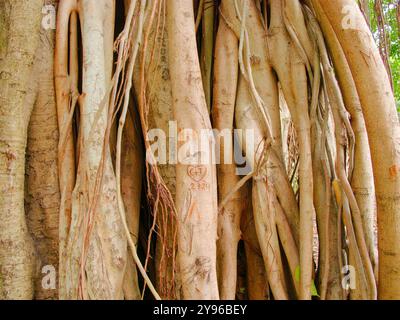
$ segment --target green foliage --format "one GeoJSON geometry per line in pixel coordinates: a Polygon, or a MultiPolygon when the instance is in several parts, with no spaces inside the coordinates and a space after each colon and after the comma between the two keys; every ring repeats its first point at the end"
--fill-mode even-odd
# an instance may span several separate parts
{"type": "MultiPolygon", "coordinates": [[[[313,296],[320,297],[317,291],[317,289],[314,281],[312,281],[311,290],[311,296],[313,296]]],[[[297,266],[295,270],[295,278],[296,282],[300,282],[300,275],[301,271],[300,270],[300,266],[297,266]]]]}
{"type": "MultiPolygon", "coordinates": [[[[396,0],[382,0],[382,4],[385,17],[385,29],[388,35],[390,42],[390,56],[389,61],[391,66],[394,90],[396,100],[399,113],[400,111],[400,30],[398,30],[398,26],[396,16],[396,0]]],[[[369,3],[371,15],[371,29],[374,35],[377,45],[379,45],[379,40],[377,28],[377,21],[376,16],[374,10],[374,0],[370,0],[369,3]]]]}

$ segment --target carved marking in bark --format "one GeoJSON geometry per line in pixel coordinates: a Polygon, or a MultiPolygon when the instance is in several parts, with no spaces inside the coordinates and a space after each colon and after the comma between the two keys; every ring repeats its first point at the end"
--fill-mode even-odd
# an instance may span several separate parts
{"type": "Polygon", "coordinates": [[[203,165],[189,165],[187,169],[188,176],[194,181],[190,183],[190,188],[191,190],[200,191],[206,191],[210,190],[210,184],[203,180],[207,175],[207,167],[203,165]]]}

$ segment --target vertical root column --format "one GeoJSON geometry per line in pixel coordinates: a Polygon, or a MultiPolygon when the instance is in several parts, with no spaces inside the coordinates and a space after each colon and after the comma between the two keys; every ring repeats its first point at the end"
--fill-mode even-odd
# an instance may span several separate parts
{"type": "Polygon", "coordinates": [[[0,48],[0,181],[0,299],[33,299],[33,280],[35,263],[33,243],[29,234],[25,217],[24,202],[25,152],[27,137],[28,124],[36,94],[36,84],[33,67],[36,50],[39,43],[39,36],[42,1],[37,0],[29,1],[0,1],[1,19],[0,23],[4,30],[6,42],[0,48]]]}
{"type": "MultiPolygon", "coordinates": [[[[216,167],[211,162],[212,143],[208,141],[207,150],[200,150],[200,156],[206,156],[207,163],[201,164],[186,165],[181,162],[177,164],[177,183],[176,198],[178,217],[178,253],[182,283],[183,299],[219,299],[216,271],[217,204],[216,167]]],[[[189,128],[198,138],[202,129],[211,129],[202,83],[195,38],[193,5],[191,1],[179,0],[168,0],[167,5],[168,14],[167,18],[169,42],[169,51],[173,104],[172,108],[174,117],[177,121],[179,130],[189,128]]],[[[194,163],[198,161],[197,156],[190,154],[194,163]]],[[[199,143],[193,139],[189,137],[186,142],[199,143]]]]}
{"type": "MultiPolygon", "coordinates": [[[[109,52],[113,45],[114,1],[110,0],[95,1],[89,0],[83,0],[78,3],[78,9],[82,30],[83,63],[82,70],[82,93],[80,97],[80,122],[79,126],[80,134],[79,163],[77,171],[76,183],[72,195],[71,224],[69,230],[65,258],[65,282],[66,290],[65,297],[69,298],[98,299],[117,299],[123,297],[123,280],[127,256],[127,243],[118,211],[116,182],[109,147],[104,148],[105,133],[108,121],[108,91],[110,86],[112,65],[112,56],[109,52]]],[[[63,53],[66,62],[65,47],[63,53]]]]}

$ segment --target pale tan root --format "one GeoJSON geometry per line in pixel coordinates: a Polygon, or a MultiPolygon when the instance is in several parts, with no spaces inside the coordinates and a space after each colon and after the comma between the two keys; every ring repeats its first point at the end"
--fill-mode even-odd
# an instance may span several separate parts
{"type": "Polygon", "coordinates": [[[72,196],[72,209],[71,224],[67,243],[66,270],[66,298],[97,299],[115,299],[123,297],[123,280],[127,256],[127,243],[120,216],[118,212],[116,182],[109,149],[104,151],[105,156],[103,178],[100,184],[97,178],[103,154],[103,144],[105,132],[107,125],[107,107],[105,96],[110,85],[111,77],[111,57],[105,48],[112,45],[113,22],[114,12],[114,1],[110,0],[101,1],[84,1],[77,3],[82,30],[83,66],[82,82],[83,86],[80,107],[80,122],[81,144],[76,184],[72,196]],[[99,194],[95,191],[101,186],[99,194]]]}
{"type": "Polygon", "coordinates": [[[308,111],[308,98],[306,68],[294,45],[287,32],[284,21],[283,1],[279,0],[273,0],[271,3],[271,21],[268,40],[272,65],[276,71],[296,129],[299,145],[299,167],[300,201],[299,243],[300,255],[300,299],[311,299],[311,287],[313,270],[312,249],[313,240],[312,221],[315,212],[313,202],[313,187],[312,170],[311,147],[311,138],[310,134],[311,128],[310,119],[308,111]]]}
{"type": "MultiPolygon", "coordinates": [[[[347,119],[347,115],[345,109],[341,93],[333,73],[326,50],[324,46],[322,34],[316,22],[311,17],[311,23],[314,23],[314,31],[316,34],[321,57],[322,64],[324,68],[324,79],[326,83],[326,89],[332,108],[335,125],[336,149],[337,149],[336,164],[336,172],[343,188],[344,194],[348,201],[349,206],[351,210],[351,215],[353,222],[356,241],[353,245],[357,245],[362,260],[362,264],[357,271],[361,273],[365,273],[367,293],[370,299],[376,299],[376,285],[373,270],[365,240],[363,227],[360,210],[350,185],[345,169],[345,155],[344,148],[345,142],[343,137],[348,137],[350,148],[349,154],[350,160],[349,169],[351,177],[354,165],[353,164],[351,144],[354,139],[354,134],[347,119]],[[345,128],[344,135],[341,127],[345,128]]],[[[347,231],[350,236],[353,231],[349,227],[350,221],[345,220],[347,223],[347,231]]],[[[344,208],[345,212],[347,212],[347,208],[344,208]]],[[[353,255],[357,254],[353,251],[353,255]]],[[[349,240],[352,241],[351,237],[349,240]]]]}
{"type": "Polygon", "coordinates": [[[378,223],[379,275],[379,298],[386,299],[394,299],[399,298],[398,286],[400,282],[399,262],[400,256],[400,244],[398,213],[400,209],[400,180],[399,173],[400,159],[399,144],[400,128],[396,110],[395,102],[385,68],[379,56],[379,52],[362,14],[354,2],[345,0],[330,1],[322,5],[321,1],[312,0],[319,16],[325,14],[327,18],[325,22],[320,20],[321,25],[329,23],[333,28],[346,56],[359,96],[367,130],[370,145],[376,190],[378,223]],[[339,28],[342,17],[339,9],[348,5],[356,15],[356,28],[349,30],[339,28]],[[376,110],[381,110],[377,114],[376,110]]]}
{"type": "MultiPolygon", "coordinates": [[[[216,44],[213,101],[212,118],[214,128],[218,130],[220,140],[217,145],[217,149],[220,154],[220,165],[217,167],[218,171],[218,196],[220,204],[227,196],[231,190],[239,181],[240,177],[237,174],[234,160],[233,139],[234,110],[235,106],[238,72],[238,42],[236,37],[233,32],[229,29],[223,20],[221,19],[217,35],[216,44]]],[[[238,244],[240,239],[240,221],[244,199],[242,191],[239,190],[229,197],[229,201],[220,210],[218,214],[217,268],[220,298],[224,300],[234,300],[236,295],[237,265],[238,244]]]]}
{"type": "Polygon", "coordinates": [[[277,231],[275,223],[275,217],[276,213],[273,206],[271,203],[270,194],[268,193],[266,181],[259,179],[253,180],[253,210],[255,226],[259,241],[267,244],[266,246],[260,245],[263,256],[268,279],[274,299],[279,300],[287,300],[288,296],[281,256],[277,231]]]}
{"type": "Polygon", "coordinates": [[[370,151],[367,133],[363,114],[357,90],[347,61],[342,48],[331,26],[327,23],[325,15],[317,15],[321,21],[325,21],[325,23],[321,23],[321,27],[325,35],[326,42],[329,47],[333,62],[345,105],[351,116],[351,124],[354,132],[355,138],[354,168],[351,181],[351,185],[362,215],[364,233],[366,240],[370,258],[375,270],[377,276],[377,255],[375,248],[375,242],[373,230],[373,226],[376,214],[376,202],[374,196],[375,192],[370,151]]]}
{"type": "MultiPolygon", "coordinates": [[[[257,175],[253,179],[252,201],[255,226],[264,261],[264,265],[272,293],[275,299],[286,299],[288,298],[280,253],[279,242],[276,229],[274,217],[275,213],[273,208],[267,200],[269,196],[265,179],[262,178],[262,173],[265,172],[265,168],[259,172],[256,164],[257,159],[262,159],[263,141],[263,136],[254,106],[252,103],[249,91],[246,87],[246,83],[242,76],[239,76],[239,80],[235,119],[237,128],[244,129],[254,129],[254,141],[244,141],[248,144],[253,143],[254,147],[257,151],[254,160],[249,154],[247,160],[257,175]]],[[[243,150],[247,150],[243,141],[241,141],[243,150]]]]}
{"type": "Polygon", "coordinates": [[[58,11],[56,33],[55,55],[54,60],[54,73],[56,96],[57,115],[59,131],[58,162],[59,187],[61,194],[59,214],[59,299],[66,299],[65,284],[66,262],[66,251],[67,239],[71,222],[71,201],[72,193],[75,183],[75,152],[74,139],[72,129],[72,121],[75,108],[79,97],[78,88],[77,27],[76,1],[63,1],[59,4],[58,11]],[[68,49],[68,42],[71,43],[68,49]],[[70,26],[70,36],[68,32],[70,26]]]}
{"type": "MultiPolygon", "coordinates": [[[[132,237],[137,247],[139,235],[139,224],[143,174],[142,170],[143,162],[143,158],[142,145],[140,139],[140,130],[138,127],[138,121],[134,122],[132,114],[134,111],[128,113],[124,130],[123,138],[121,166],[121,183],[122,195],[125,206],[127,223],[132,237]]],[[[142,297],[139,288],[137,269],[134,259],[128,258],[124,279],[124,295],[125,299],[134,300],[138,300],[142,297]]]]}
{"type": "Polygon", "coordinates": [[[247,183],[242,192],[244,192],[247,198],[242,215],[242,224],[241,222],[242,237],[244,242],[246,259],[246,269],[247,291],[248,299],[253,300],[270,300],[270,292],[267,278],[262,255],[255,228],[251,196],[251,184],[247,183]]]}
{"type": "MultiPolygon", "coordinates": [[[[134,85],[136,94],[140,96],[143,92],[147,92],[144,101],[147,126],[147,130],[158,129],[165,133],[166,153],[166,160],[160,156],[156,165],[160,176],[171,195],[171,199],[175,200],[176,188],[176,178],[175,165],[170,160],[169,139],[173,139],[170,133],[169,123],[173,120],[171,107],[172,103],[168,51],[168,36],[166,22],[166,1],[151,1],[157,5],[157,14],[152,22],[146,20],[146,28],[149,29],[146,52],[141,51],[141,67],[134,73],[134,85]],[[140,68],[144,70],[146,76],[141,79],[140,68]]],[[[175,277],[176,259],[176,242],[175,238],[176,226],[172,212],[159,204],[159,208],[154,208],[157,230],[155,261],[158,271],[155,276],[155,282],[158,292],[166,299],[179,297],[178,281],[175,277]]],[[[148,135],[148,143],[153,143],[154,136],[148,135]]],[[[152,150],[157,154],[161,154],[163,150],[152,150]]],[[[157,201],[156,197],[152,195],[153,201],[157,201]]],[[[163,147],[162,142],[158,141],[159,145],[163,147]]],[[[157,191],[157,186],[152,186],[157,191]]]]}
{"type": "Polygon", "coordinates": [[[35,264],[34,251],[32,240],[28,232],[24,207],[25,151],[27,140],[28,123],[33,106],[36,82],[33,66],[36,50],[39,43],[39,33],[42,6],[43,2],[38,0],[20,1],[1,0],[0,5],[0,23],[4,37],[0,47],[0,101],[0,197],[0,257],[0,299],[32,299],[34,293],[33,280],[35,264]]]}
{"type": "MultiPolygon", "coordinates": [[[[178,256],[181,275],[183,299],[219,299],[216,271],[217,203],[216,167],[211,162],[212,143],[209,139],[205,150],[200,150],[198,154],[187,154],[192,157],[192,161],[198,161],[198,156],[205,157],[205,163],[195,166],[177,162],[176,170],[176,202],[178,217],[178,256]],[[200,186],[198,177],[202,177],[200,186]]],[[[193,8],[191,1],[177,0],[167,0],[167,16],[170,68],[173,102],[172,108],[174,117],[177,121],[179,131],[186,128],[191,128],[198,136],[201,129],[211,129],[210,122],[203,90],[195,39],[194,17],[193,8]]],[[[186,136],[185,142],[199,143],[195,137],[186,136]]],[[[178,148],[183,145],[183,141],[179,141],[178,148]]]]}
{"type": "MultiPolygon", "coordinates": [[[[237,6],[235,5],[235,1],[222,1],[220,10],[221,12],[221,17],[234,32],[239,40],[243,40],[243,44],[245,53],[238,57],[242,59],[241,68],[241,72],[246,74],[249,89],[254,100],[254,115],[258,122],[257,126],[263,129],[262,138],[272,139],[272,150],[268,164],[268,176],[270,183],[274,184],[279,199],[287,216],[297,244],[298,240],[298,230],[299,212],[294,193],[290,185],[287,175],[283,157],[280,119],[279,98],[277,82],[269,61],[267,42],[265,42],[266,34],[260,14],[252,1],[237,1],[237,6]],[[236,8],[238,7],[240,15],[245,4],[247,8],[247,15],[245,15],[245,25],[242,27],[243,16],[239,21],[236,8]],[[270,120],[270,131],[266,126],[264,112],[270,120]],[[241,36],[251,25],[251,32],[247,31],[248,37],[241,36]]],[[[261,140],[256,140],[256,146],[261,140]]]]}

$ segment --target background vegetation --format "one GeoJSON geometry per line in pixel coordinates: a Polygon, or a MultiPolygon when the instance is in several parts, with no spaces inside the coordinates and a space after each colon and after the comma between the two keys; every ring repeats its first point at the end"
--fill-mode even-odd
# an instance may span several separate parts
{"type": "MultiPolygon", "coordinates": [[[[396,0],[381,0],[384,14],[385,28],[386,36],[388,40],[389,50],[390,56],[389,61],[393,78],[393,86],[398,110],[400,113],[400,31],[398,21],[398,6],[400,5],[400,1],[396,0]]],[[[369,2],[371,29],[373,31],[374,37],[378,45],[380,45],[377,21],[377,14],[375,8],[375,4],[376,0],[369,0],[369,2]]]]}

